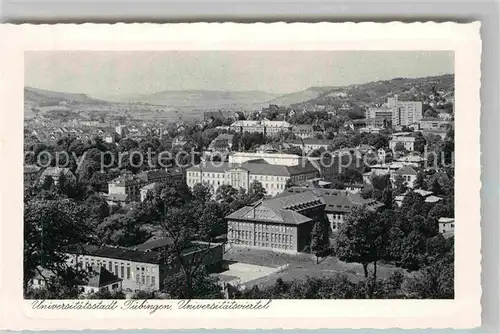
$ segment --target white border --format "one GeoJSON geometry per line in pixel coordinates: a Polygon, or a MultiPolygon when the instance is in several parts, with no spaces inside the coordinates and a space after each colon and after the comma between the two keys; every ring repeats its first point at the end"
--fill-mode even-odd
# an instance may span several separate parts
{"type": "Polygon", "coordinates": [[[480,61],[481,43],[479,35],[480,24],[432,23],[381,23],[255,24],[189,24],[157,25],[153,24],[79,25],[4,25],[0,27],[0,55],[2,67],[0,86],[3,120],[0,135],[2,140],[1,165],[1,260],[2,265],[0,287],[1,327],[8,329],[105,329],[230,328],[394,328],[468,328],[480,325],[480,180],[479,115],[480,61]],[[447,301],[415,300],[274,300],[271,308],[263,311],[179,311],[150,315],[146,312],[98,312],[86,311],[32,312],[29,301],[22,301],[22,226],[23,198],[22,194],[23,108],[23,95],[24,51],[42,50],[293,50],[451,50],[455,52],[456,108],[456,263],[456,299],[447,301]]]}

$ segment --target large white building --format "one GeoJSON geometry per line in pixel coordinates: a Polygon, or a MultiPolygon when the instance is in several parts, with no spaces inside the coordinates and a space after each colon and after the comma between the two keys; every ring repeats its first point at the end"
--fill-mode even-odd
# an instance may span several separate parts
{"type": "Polygon", "coordinates": [[[387,107],[393,109],[392,116],[392,126],[407,126],[422,119],[422,102],[418,101],[399,101],[397,94],[392,98],[388,98],[387,107]]]}
{"type": "Polygon", "coordinates": [[[266,119],[262,120],[240,120],[235,122],[231,124],[230,129],[234,131],[244,133],[244,132],[255,133],[262,133],[267,136],[274,136],[281,132],[287,132],[292,130],[292,125],[285,121],[270,121],[266,119]]]}
{"type": "Polygon", "coordinates": [[[266,161],[265,158],[237,162],[223,162],[207,161],[195,166],[188,168],[186,172],[186,181],[188,186],[192,188],[197,184],[206,184],[212,187],[214,194],[221,185],[230,185],[237,189],[242,188],[248,190],[254,181],[260,182],[265,189],[268,195],[274,196],[284,191],[286,183],[290,178],[293,183],[318,177],[319,173],[318,169],[308,160],[299,160],[297,164],[293,165],[289,164],[279,164],[266,161]]]}
{"type": "Polygon", "coordinates": [[[277,165],[291,166],[295,166],[299,164],[302,158],[298,155],[292,154],[275,153],[273,152],[269,153],[263,152],[234,152],[229,155],[229,163],[234,164],[240,164],[257,159],[261,159],[270,164],[277,165]]]}

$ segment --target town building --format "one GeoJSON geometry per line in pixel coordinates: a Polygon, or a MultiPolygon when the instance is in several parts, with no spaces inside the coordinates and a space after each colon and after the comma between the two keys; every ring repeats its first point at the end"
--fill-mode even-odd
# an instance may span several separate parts
{"type": "Polygon", "coordinates": [[[393,173],[392,181],[395,182],[396,178],[398,177],[402,177],[405,182],[406,186],[411,189],[414,188],[414,183],[417,177],[418,173],[413,167],[407,165],[399,169],[393,173]]]}
{"type": "Polygon", "coordinates": [[[228,245],[238,245],[251,248],[261,248],[289,252],[301,252],[306,250],[310,244],[311,234],[314,224],[322,219],[325,205],[322,198],[310,192],[291,194],[270,199],[261,200],[250,206],[246,206],[232,213],[226,217],[228,224],[228,245]]]}
{"type": "Polygon", "coordinates": [[[389,142],[389,147],[394,153],[396,150],[397,146],[403,146],[405,150],[410,151],[410,152],[414,151],[415,139],[416,138],[411,136],[397,135],[393,135],[389,142]],[[399,142],[402,145],[398,145],[399,142]]]}
{"type": "Polygon", "coordinates": [[[134,175],[130,173],[124,173],[118,177],[108,182],[108,197],[111,195],[127,195],[127,200],[134,201],[140,201],[140,188],[144,185],[144,181],[134,175]]]}
{"type": "Polygon", "coordinates": [[[454,235],[455,227],[455,218],[440,217],[438,221],[439,227],[439,233],[440,233],[446,236],[450,236],[454,235]]]}
{"type": "Polygon", "coordinates": [[[407,126],[422,119],[422,102],[418,101],[402,101],[398,100],[398,96],[396,94],[393,98],[388,98],[387,104],[386,104],[388,108],[392,109],[392,126],[407,126]]]}
{"type": "Polygon", "coordinates": [[[140,189],[140,199],[142,203],[147,197],[149,191],[153,192],[156,185],[156,183],[151,183],[141,188],[140,189]]]}
{"type": "Polygon", "coordinates": [[[276,165],[293,166],[297,166],[302,161],[302,157],[295,154],[288,154],[276,152],[232,152],[229,156],[229,164],[241,164],[249,161],[261,159],[270,164],[276,165]]]}
{"type": "Polygon", "coordinates": [[[272,121],[265,119],[263,120],[243,120],[237,121],[231,124],[230,129],[241,134],[246,132],[251,133],[261,133],[267,136],[275,136],[282,132],[288,132],[292,130],[292,125],[285,121],[272,121]]]}
{"type": "Polygon", "coordinates": [[[322,149],[326,151],[331,145],[331,141],[329,140],[320,139],[312,138],[307,138],[303,139],[295,140],[289,143],[291,146],[295,146],[301,148],[302,152],[305,154],[307,154],[312,151],[322,149]]]}
{"type": "Polygon", "coordinates": [[[300,124],[298,125],[294,125],[292,128],[292,133],[296,136],[303,139],[315,137],[316,132],[314,129],[313,125],[305,124],[300,124]]]}
{"type": "Polygon", "coordinates": [[[47,167],[41,174],[40,180],[43,182],[45,178],[50,176],[53,180],[55,185],[57,185],[59,181],[60,176],[63,175],[65,176],[67,180],[76,181],[76,177],[73,173],[69,168],[55,167],[47,167]]]}
{"type": "Polygon", "coordinates": [[[118,277],[106,269],[102,266],[97,266],[89,268],[89,277],[78,285],[79,293],[85,294],[108,291],[109,292],[117,292],[122,290],[122,281],[124,280],[118,277]]]}
{"type": "Polygon", "coordinates": [[[292,187],[286,190],[287,193],[306,193],[310,192],[317,196],[322,198],[325,204],[324,211],[330,225],[331,232],[333,233],[337,232],[341,225],[345,221],[345,217],[355,208],[364,206],[369,210],[378,210],[383,207],[383,204],[373,199],[364,199],[360,193],[355,193],[346,190],[332,189],[323,189],[319,188],[315,189],[310,189],[302,187],[292,187]]]}
{"type": "Polygon", "coordinates": [[[307,160],[301,161],[295,165],[272,164],[262,159],[256,159],[247,161],[243,163],[219,162],[207,161],[187,169],[186,176],[187,185],[191,188],[198,183],[210,185],[213,189],[214,194],[220,185],[230,185],[237,189],[243,188],[249,191],[251,184],[255,181],[260,182],[266,191],[268,195],[273,196],[283,191],[288,180],[295,182],[316,178],[318,175],[318,170],[307,160]]]}
{"type": "Polygon", "coordinates": [[[147,170],[140,172],[142,173],[137,174],[137,178],[145,184],[157,183],[161,183],[167,181],[172,176],[168,172],[162,169],[154,169],[152,170],[147,170]]]}
{"type": "Polygon", "coordinates": [[[431,130],[442,129],[446,130],[452,127],[452,123],[448,120],[444,120],[438,117],[426,117],[416,122],[418,125],[418,129],[421,130],[431,130]]]}
{"type": "MultiPolygon", "coordinates": [[[[86,245],[82,247],[76,247],[68,251],[68,265],[83,268],[97,268],[102,267],[122,280],[121,284],[123,289],[130,292],[147,291],[157,291],[163,288],[163,283],[166,278],[179,270],[179,263],[167,264],[165,253],[165,248],[173,242],[170,238],[164,238],[153,242],[146,243],[130,248],[111,246],[98,247],[93,245],[86,245]]],[[[195,242],[196,246],[190,248],[186,248],[182,253],[185,260],[188,261],[194,256],[199,256],[203,253],[203,257],[201,265],[210,271],[219,269],[222,265],[223,245],[219,243],[211,243],[195,242]]]]}
{"type": "Polygon", "coordinates": [[[390,120],[392,119],[393,110],[387,107],[383,106],[381,107],[371,107],[366,110],[365,114],[365,118],[367,119],[371,119],[380,118],[390,120]]]}

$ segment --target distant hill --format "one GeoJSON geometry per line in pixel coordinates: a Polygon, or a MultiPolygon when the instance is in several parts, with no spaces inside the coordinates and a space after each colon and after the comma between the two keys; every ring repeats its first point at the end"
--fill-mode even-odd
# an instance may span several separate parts
{"type": "Polygon", "coordinates": [[[278,95],[262,91],[224,91],[202,90],[180,90],[178,91],[161,91],[156,93],[150,94],[130,96],[116,96],[106,97],[107,100],[115,102],[127,102],[131,103],[138,102],[156,105],[162,105],[172,107],[213,107],[240,106],[265,103],[275,98],[278,95]]]}
{"type": "Polygon", "coordinates": [[[333,105],[345,102],[349,102],[356,103],[361,105],[374,103],[379,104],[385,103],[388,97],[396,95],[402,100],[426,101],[430,95],[436,92],[444,92],[445,97],[454,97],[454,74],[445,74],[447,75],[417,78],[396,78],[389,80],[384,80],[355,85],[351,85],[343,87],[310,88],[301,92],[285,95],[288,96],[296,96],[298,101],[303,97],[303,101],[292,102],[292,99],[288,102],[295,107],[302,107],[308,105],[320,104],[327,105],[333,105]],[[311,98],[307,98],[308,95],[303,93],[311,90],[319,94],[311,98]]]}
{"type": "Polygon", "coordinates": [[[310,100],[317,98],[324,93],[334,89],[334,87],[311,87],[307,89],[302,91],[282,95],[268,102],[273,104],[280,105],[291,105],[310,100]]]}
{"type": "Polygon", "coordinates": [[[50,106],[60,106],[64,105],[85,104],[104,104],[108,102],[92,98],[85,94],[66,93],[40,89],[29,87],[24,87],[24,97],[25,105],[29,105],[41,107],[50,106]]]}

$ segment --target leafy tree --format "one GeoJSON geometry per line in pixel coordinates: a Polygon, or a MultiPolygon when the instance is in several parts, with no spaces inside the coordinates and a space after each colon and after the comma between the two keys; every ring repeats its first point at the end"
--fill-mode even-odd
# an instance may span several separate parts
{"type": "Polygon", "coordinates": [[[316,261],[318,264],[318,258],[323,255],[329,245],[329,240],[328,235],[329,231],[327,222],[324,220],[318,220],[314,225],[313,229],[311,233],[311,243],[310,248],[312,252],[316,255],[316,261]]]}
{"type": "Polygon", "coordinates": [[[408,187],[405,180],[404,180],[403,176],[399,175],[398,174],[395,178],[394,183],[395,193],[396,195],[400,195],[405,194],[408,188],[408,187]]]}
{"type": "Polygon", "coordinates": [[[431,191],[437,196],[444,194],[441,186],[437,178],[435,178],[430,188],[431,191]]]}
{"type": "Polygon", "coordinates": [[[377,262],[385,257],[387,250],[387,235],[389,228],[385,223],[378,218],[377,213],[369,210],[364,207],[354,209],[341,226],[337,235],[335,243],[335,252],[340,260],[348,262],[357,262],[362,264],[364,272],[365,278],[368,278],[368,265],[373,262],[373,278],[369,295],[370,299],[376,286],[377,270],[377,262]]]}
{"type": "Polygon", "coordinates": [[[250,187],[248,192],[249,204],[264,198],[265,197],[267,193],[261,182],[254,180],[250,186],[250,187]]]}
{"type": "Polygon", "coordinates": [[[423,135],[419,132],[418,132],[414,134],[415,139],[414,146],[414,150],[421,153],[424,153],[425,145],[426,145],[426,141],[423,135]]]}
{"type": "Polygon", "coordinates": [[[426,186],[425,177],[423,172],[418,172],[417,176],[414,182],[414,189],[421,189],[426,190],[426,186]]]}
{"type": "Polygon", "coordinates": [[[394,209],[393,208],[393,203],[394,201],[392,193],[392,189],[390,187],[386,187],[388,188],[385,188],[382,194],[382,203],[384,203],[384,208],[390,210],[394,209]]]}
{"type": "Polygon", "coordinates": [[[224,298],[221,287],[218,283],[217,278],[211,277],[206,273],[202,271],[196,271],[191,279],[192,279],[191,290],[187,290],[185,273],[181,271],[181,272],[168,276],[164,282],[164,289],[170,299],[184,299],[188,298],[203,299],[222,299],[224,298]]]}
{"type": "Polygon", "coordinates": [[[54,181],[52,177],[52,176],[48,175],[50,176],[45,176],[43,180],[42,187],[43,190],[49,191],[53,190],[54,185],[54,181]]]}
{"type": "Polygon", "coordinates": [[[24,204],[24,273],[25,291],[27,287],[27,282],[34,277],[38,267],[42,267],[53,272],[58,276],[63,276],[68,270],[66,264],[66,257],[67,247],[77,244],[83,244],[92,240],[93,232],[83,219],[85,208],[77,204],[74,200],[57,198],[52,200],[36,198],[24,204]]]}

